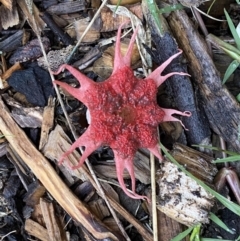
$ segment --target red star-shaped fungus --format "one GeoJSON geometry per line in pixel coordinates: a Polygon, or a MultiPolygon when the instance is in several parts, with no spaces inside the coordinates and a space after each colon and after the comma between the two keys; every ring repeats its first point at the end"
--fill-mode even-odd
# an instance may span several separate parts
{"type": "Polygon", "coordinates": [[[139,79],[135,77],[133,71],[130,67],[132,49],[137,34],[137,30],[133,33],[126,55],[122,56],[120,49],[120,39],[122,24],[118,30],[116,41],[114,64],[113,73],[105,82],[96,83],[74,68],[66,64],[62,65],[55,74],[60,73],[63,69],[67,69],[80,83],[80,88],[74,88],[65,83],[58,81],[54,82],[63,88],[80,101],[86,105],[90,113],[91,118],[91,122],[85,133],[76,140],[69,150],[65,153],[59,161],[60,165],[64,159],[78,147],[85,146],[85,150],[77,166],[72,169],[80,168],[88,156],[95,150],[101,146],[106,145],[111,147],[114,153],[118,180],[124,192],[133,199],[143,199],[147,197],[136,194],[135,189],[135,177],[133,163],[133,159],[137,149],[142,147],[146,148],[161,160],[162,158],[158,141],[157,128],[160,123],[166,121],[181,121],[171,116],[174,114],[185,116],[191,116],[190,112],[182,112],[171,109],[164,109],[159,107],[156,100],[157,89],[167,78],[175,74],[184,75],[188,75],[185,73],[180,73],[176,72],[161,76],[162,72],[171,61],[178,56],[181,52],[175,54],[154,71],[146,79],[139,79]],[[127,169],[130,175],[132,183],[132,193],[127,189],[124,183],[123,176],[124,169],[127,169]]]}

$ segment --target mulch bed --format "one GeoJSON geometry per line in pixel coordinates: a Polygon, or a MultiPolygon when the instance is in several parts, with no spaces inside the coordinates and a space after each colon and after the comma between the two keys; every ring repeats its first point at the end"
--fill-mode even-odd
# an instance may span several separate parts
{"type": "MultiPolygon", "coordinates": [[[[70,161],[57,165],[62,155],[69,149],[74,140],[85,133],[90,123],[87,107],[63,89],[53,85],[53,77],[75,88],[79,88],[79,82],[67,70],[54,75],[62,64],[67,63],[80,71],[97,83],[101,83],[112,75],[117,30],[121,24],[125,23],[122,30],[121,51],[126,54],[132,34],[131,25],[139,26],[138,33],[142,42],[134,45],[131,60],[131,67],[138,78],[142,79],[150,74],[149,68],[155,69],[181,49],[184,53],[165,68],[161,76],[174,72],[189,73],[189,75],[175,75],[170,77],[158,88],[157,103],[163,108],[192,112],[190,116],[175,116],[183,122],[163,122],[159,125],[158,134],[163,145],[167,147],[176,160],[194,175],[213,188],[219,178],[219,171],[228,170],[237,178],[240,174],[239,162],[222,165],[212,165],[211,160],[223,157],[224,153],[193,145],[211,146],[240,153],[240,106],[235,97],[240,93],[239,68],[235,71],[226,85],[222,85],[222,78],[232,59],[215,47],[207,42],[208,32],[232,43],[233,40],[226,21],[218,22],[200,15],[195,6],[206,12],[212,2],[183,0],[181,7],[176,0],[168,0],[166,4],[175,5],[178,9],[158,16],[163,28],[159,31],[159,26],[146,1],[128,1],[126,6],[116,8],[98,1],[83,0],[75,1],[40,0],[32,1],[18,0],[0,0],[0,87],[1,91],[0,106],[0,240],[58,240],[153,240],[152,219],[156,214],[158,221],[158,240],[168,241],[185,230],[187,226],[195,225],[199,219],[188,219],[187,213],[180,215],[181,211],[177,209],[179,200],[183,201],[183,194],[178,193],[175,201],[176,207],[175,214],[167,204],[174,197],[174,192],[161,197],[168,160],[161,164],[156,158],[157,212],[152,214],[152,204],[144,200],[132,199],[124,193],[117,180],[118,173],[114,163],[115,152],[108,146],[100,146],[90,155],[82,167],[74,170],[69,166],[76,166],[85,148],[74,151],[69,157],[70,161]],[[43,48],[47,55],[48,63],[43,55],[43,48]],[[194,14],[199,21],[198,25],[193,18],[194,14]]],[[[206,213],[201,230],[202,237],[234,240],[240,236],[239,217],[208,196],[204,198],[200,190],[192,191],[197,199],[200,213],[206,213]],[[207,219],[210,209],[235,233],[230,234],[207,219]],[[207,202],[207,207],[200,205],[201,201],[207,202]]],[[[151,174],[149,158],[154,163],[154,159],[146,149],[140,148],[134,156],[134,171],[136,178],[136,192],[151,199],[151,174]]],[[[224,8],[228,11],[234,23],[238,25],[240,8],[235,0],[229,0],[213,5],[210,15],[219,19],[225,19],[224,8]]],[[[225,181],[219,192],[226,197],[239,204],[239,185],[233,190],[225,181]]],[[[128,172],[123,173],[126,186],[131,189],[131,180],[128,172]]],[[[168,188],[175,190],[175,184],[180,182],[177,178],[173,182],[165,181],[168,188]]],[[[188,209],[195,202],[192,196],[188,209]]],[[[162,3],[158,8],[162,9],[167,6],[162,3]]],[[[127,112],[126,119],[132,114],[127,112]]]]}

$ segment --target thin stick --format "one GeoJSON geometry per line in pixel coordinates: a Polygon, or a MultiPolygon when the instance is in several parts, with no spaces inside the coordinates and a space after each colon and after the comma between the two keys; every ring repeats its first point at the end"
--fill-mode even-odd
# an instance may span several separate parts
{"type": "Polygon", "coordinates": [[[153,154],[151,153],[150,152],[150,156],[151,174],[151,180],[152,198],[152,216],[153,234],[153,239],[154,241],[158,241],[158,230],[157,215],[156,198],[156,188],[155,171],[155,159],[153,154]]]}

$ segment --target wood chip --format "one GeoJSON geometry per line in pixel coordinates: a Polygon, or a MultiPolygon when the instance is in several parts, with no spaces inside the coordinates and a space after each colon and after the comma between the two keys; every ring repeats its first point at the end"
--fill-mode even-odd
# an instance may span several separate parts
{"type": "Polygon", "coordinates": [[[51,96],[48,101],[48,106],[45,107],[43,113],[43,117],[41,129],[40,141],[39,148],[41,151],[43,147],[44,147],[48,140],[49,131],[53,128],[54,120],[54,113],[55,101],[51,96]]]}
{"type": "Polygon", "coordinates": [[[49,241],[50,239],[49,235],[48,234],[47,229],[46,229],[42,226],[36,222],[30,219],[27,219],[25,222],[25,229],[29,234],[30,235],[31,235],[41,240],[42,241],[49,241]]]}
{"type": "Polygon", "coordinates": [[[67,238],[65,233],[63,229],[63,226],[60,221],[58,217],[56,216],[54,208],[52,203],[50,203],[43,199],[41,199],[40,202],[41,209],[43,214],[44,221],[45,221],[49,237],[51,241],[67,241],[67,238]]]}

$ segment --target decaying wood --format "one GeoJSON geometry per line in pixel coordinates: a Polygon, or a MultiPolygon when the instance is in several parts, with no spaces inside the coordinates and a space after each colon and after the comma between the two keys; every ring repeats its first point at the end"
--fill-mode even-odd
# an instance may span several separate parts
{"type": "Polygon", "coordinates": [[[1,3],[7,8],[11,10],[12,8],[12,0],[0,0],[1,3]]]}
{"type": "MultiPolygon", "coordinates": [[[[96,27],[95,25],[92,25],[84,37],[83,36],[82,42],[88,43],[92,43],[96,41],[100,38],[100,33],[96,27]]],[[[79,19],[81,20],[74,21],[74,27],[76,34],[77,40],[79,40],[84,32],[89,23],[89,18],[85,18],[83,19],[79,19]]]]}
{"type": "Polygon", "coordinates": [[[62,181],[53,168],[40,152],[39,153],[29,140],[24,132],[17,125],[10,116],[9,112],[1,99],[0,102],[0,128],[3,133],[6,137],[9,142],[22,159],[29,167],[36,176],[42,183],[50,193],[69,215],[77,222],[82,225],[91,233],[97,238],[102,239],[110,237],[114,240],[123,240],[123,238],[116,236],[111,232],[98,220],[89,212],[82,202],[75,197],[62,181]]]}
{"type": "MultiPolygon", "coordinates": [[[[135,157],[134,160],[134,171],[136,178],[145,184],[150,184],[150,176],[149,161],[146,162],[144,159],[139,158],[135,157]]],[[[117,174],[116,173],[116,169],[115,165],[95,165],[93,169],[97,171],[96,172],[106,177],[111,178],[116,178],[117,174]]],[[[129,173],[125,170],[123,175],[125,179],[126,178],[130,178],[129,173]]]]}
{"type": "Polygon", "coordinates": [[[54,21],[50,15],[46,12],[42,13],[41,12],[40,16],[42,19],[52,31],[56,36],[60,38],[64,45],[68,46],[69,45],[73,44],[73,39],[58,26],[54,21]]]}
{"type": "Polygon", "coordinates": [[[18,47],[21,46],[23,41],[24,35],[26,35],[26,31],[22,30],[17,30],[16,32],[8,37],[1,41],[0,42],[0,47],[1,51],[6,52],[10,52],[14,50],[18,47]]]}
{"type": "MultiPolygon", "coordinates": [[[[57,125],[54,130],[50,133],[48,142],[45,146],[43,150],[44,155],[51,160],[59,160],[62,154],[68,150],[72,144],[70,140],[59,125],[57,125]]],[[[141,223],[133,216],[126,211],[119,203],[114,197],[114,195],[107,195],[109,201],[112,207],[123,217],[130,223],[134,226],[146,241],[152,241],[152,236],[145,227],[143,227],[141,223]]],[[[62,166],[58,167],[65,173],[67,169],[71,174],[71,175],[75,176],[82,180],[89,180],[96,190],[98,190],[98,188],[92,177],[86,170],[84,164],[80,169],[76,170],[71,170],[68,168],[61,167],[64,166],[68,166],[68,163],[64,162],[62,166]]],[[[68,157],[71,162],[70,166],[71,165],[75,165],[79,162],[80,156],[76,150],[72,153],[68,157]]]]}
{"type": "Polygon", "coordinates": [[[52,203],[45,201],[47,200],[41,199],[40,202],[41,209],[43,214],[43,217],[45,222],[49,237],[51,241],[67,241],[67,239],[65,231],[63,230],[63,226],[59,219],[55,214],[54,208],[52,203]]]}
{"type": "Polygon", "coordinates": [[[29,24],[35,33],[38,33],[42,31],[45,25],[45,24],[41,18],[40,19],[39,13],[40,13],[38,9],[34,3],[32,6],[32,8],[33,14],[31,14],[27,5],[25,1],[26,0],[18,0],[17,3],[20,7],[26,17],[27,20],[29,24]]]}
{"type": "Polygon", "coordinates": [[[156,181],[159,186],[159,193],[157,197],[157,206],[159,210],[166,214],[166,215],[187,226],[191,226],[195,225],[199,223],[209,223],[209,213],[211,209],[214,204],[214,197],[205,191],[205,189],[199,185],[191,178],[179,170],[177,166],[165,159],[161,167],[157,173],[156,177],[156,181]]]}
{"type": "MultiPolygon", "coordinates": [[[[171,240],[184,230],[182,225],[177,221],[167,216],[167,215],[160,211],[157,212],[158,222],[158,240],[161,241],[167,241],[171,240]]],[[[186,239],[183,239],[180,241],[184,241],[186,239]]]]}
{"type": "Polygon", "coordinates": [[[44,194],[46,191],[45,187],[42,185],[37,181],[34,182],[33,182],[28,186],[28,190],[25,196],[24,197],[24,202],[28,205],[32,207],[39,203],[40,199],[44,194]]]}
{"type": "Polygon", "coordinates": [[[12,66],[5,72],[4,72],[2,76],[0,76],[0,82],[1,80],[0,89],[4,89],[9,87],[8,82],[6,81],[11,75],[14,71],[22,69],[21,68],[21,66],[19,62],[16,63],[12,66]]]}
{"type": "Polygon", "coordinates": [[[24,107],[18,102],[7,94],[2,94],[2,96],[9,106],[11,106],[11,115],[18,124],[23,128],[34,128],[41,127],[42,123],[43,113],[43,108],[41,107],[24,107]]]}
{"type": "Polygon", "coordinates": [[[40,139],[39,146],[39,150],[43,150],[42,149],[47,142],[48,140],[49,131],[53,128],[54,120],[54,113],[55,101],[51,96],[48,101],[48,104],[45,108],[44,106],[43,117],[41,129],[40,139]]]}
{"type": "Polygon", "coordinates": [[[13,4],[12,8],[10,9],[7,7],[6,7],[3,5],[0,6],[0,25],[4,28],[2,29],[7,29],[16,25],[19,23],[19,17],[18,12],[16,6],[16,4],[13,4]]]}
{"type": "MultiPolygon", "coordinates": [[[[193,78],[199,89],[202,101],[202,106],[203,106],[212,129],[233,147],[236,151],[240,152],[239,128],[240,112],[240,106],[235,99],[221,83],[221,80],[218,72],[213,62],[211,57],[208,53],[205,41],[201,37],[187,15],[182,9],[171,13],[168,19],[170,26],[175,34],[180,46],[187,57],[193,78]]],[[[174,0],[170,0],[169,3],[174,4],[178,2],[174,0]]]]}
{"type": "Polygon", "coordinates": [[[42,241],[49,241],[50,239],[46,228],[45,228],[38,223],[30,219],[26,219],[25,224],[25,230],[31,235],[41,240],[42,241]]]}
{"type": "Polygon", "coordinates": [[[185,166],[187,170],[193,174],[193,175],[207,184],[207,185],[212,186],[213,182],[213,180],[218,171],[215,165],[210,162],[214,159],[213,158],[203,153],[183,145],[179,143],[175,143],[171,152],[171,154],[178,162],[179,163],[185,166]]]}
{"type": "Polygon", "coordinates": [[[67,1],[53,5],[48,8],[47,7],[47,12],[51,14],[54,14],[59,15],[64,14],[75,13],[80,11],[85,10],[85,2],[84,0],[80,0],[78,1],[67,1]]]}
{"type": "MultiPolygon", "coordinates": [[[[98,20],[97,18],[98,23],[99,21],[101,22],[101,26],[99,26],[99,30],[102,32],[106,32],[110,31],[117,30],[120,24],[125,23],[129,20],[129,18],[121,15],[117,15],[107,7],[104,7],[101,12],[101,13],[98,20]]],[[[129,5],[128,7],[131,12],[136,15],[139,19],[143,20],[143,15],[142,11],[141,4],[137,4],[133,5],[129,5]]],[[[130,22],[129,24],[124,25],[126,26],[130,26],[130,22]]]]}

